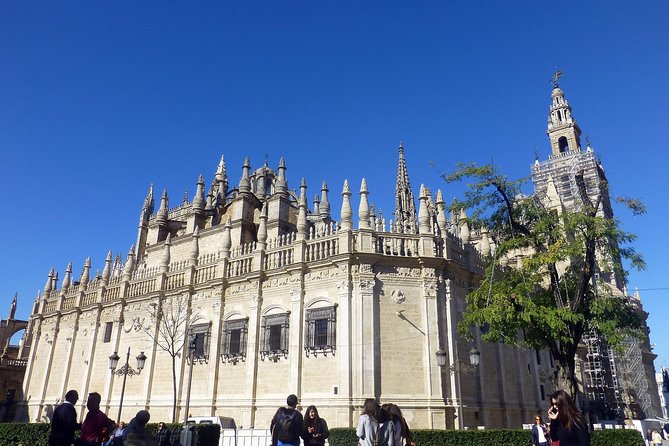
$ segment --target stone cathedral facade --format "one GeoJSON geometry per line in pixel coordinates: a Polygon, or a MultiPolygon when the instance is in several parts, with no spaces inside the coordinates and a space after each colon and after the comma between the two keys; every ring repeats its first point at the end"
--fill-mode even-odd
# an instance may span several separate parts
{"type": "MultiPolygon", "coordinates": [[[[266,165],[253,170],[247,158],[237,185],[230,187],[223,157],[208,189],[200,176],[194,199],[170,208],[167,193],[163,193],[156,213],[152,188],[140,213],[137,240],[124,259],[108,255],[100,274],[92,274],[89,258],[76,282],[69,264],[60,283],[56,272],[51,270],[42,295],[35,302],[28,335],[32,344],[20,412],[31,421],[47,420],[68,389],[100,393],[107,413],[117,414],[122,378],[110,372],[108,358],[115,351],[124,359],[128,347],[132,351],[130,366],[135,367],[134,357],[142,351],[147,358],[143,371],[127,377],[122,418],[128,419],[140,408],[150,409],[153,420],[172,418],[172,359],[151,340],[157,334],[155,310],[184,304],[190,317],[197,315],[188,332],[197,336],[192,351],[188,345],[177,358],[177,421],[184,417],[191,352],[194,358],[189,413],[195,416],[228,416],[239,426],[265,427],[288,393],[297,393],[302,405],[315,404],[331,426],[354,426],[365,398],[374,397],[400,405],[414,428],[518,426],[544,407],[550,388],[551,365],[548,355],[497,345],[461,339],[456,326],[464,309],[465,296],[482,275],[482,257],[494,249],[487,235],[469,229],[464,213],[447,217],[441,191],[434,196],[422,185],[416,207],[404,159],[404,148],[399,148],[396,219],[387,222],[370,207],[365,179],[353,194],[347,181],[340,189],[342,205],[337,220],[331,210],[328,185],[324,182],[312,207],[308,206],[304,181],[294,193],[289,188],[283,159],[275,170],[266,165]],[[469,365],[469,352],[474,347],[480,352],[480,366],[469,365]],[[446,352],[447,365],[439,367],[436,352],[446,352]]],[[[192,339],[182,333],[179,342],[192,339]]]]}

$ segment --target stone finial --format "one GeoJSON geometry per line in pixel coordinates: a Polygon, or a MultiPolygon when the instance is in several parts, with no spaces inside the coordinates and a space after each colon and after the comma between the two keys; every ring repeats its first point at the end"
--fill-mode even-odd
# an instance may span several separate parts
{"type": "Polygon", "coordinates": [[[49,297],[48,296],[53,289],[53,284],[54,270],[52,267],[49,272],[47,280],[44,287],[44,293],[45,297],[49,297]]]}
{"type": "Polygon", "coordinates": [[[352,210],[350,200],[351,193],[349,185],[348,180],[344,181],[343,189],[341,195],[342,195],[341,216],[341,221],[340,228],[344,230],[348,230],[352,229],[352,210]]]}
{"type": "Polygon", "coordinates": [[[223,155],[222,155],[216,171],[215,176],[215,180],[218,185],[218,195],[222,195],[224,199],[227,194],[228,186],[227,172],[225,160],[223,155]]]}
{"type": "Polygon", "coordinates": [[[79,281],[80,283],[80,287],[85,290],[90,280],[91,258],[87,257],[85,261],[81,276],[79,281]]]}
{"type": "Polygon", "coordinates": [[[102,276],[102,280],[105,285],[107,285],[109,281],[111,274],[111,267],[112,251],[110,250],[107,255],[105,261],[105,265],[103,269],[102,276]]]}
{"type": "Polygon", "coordinates": [[[135,248],[133,244],[129,251],[125,264],[124,264],[122,277],[124,281],[129,281],[132,276],[134,270],[135,264],[135,248]]]}
{"type": "Polygon", "coordinates": [[[267,224],[268,214],[267,203],[265,203],[261,211],[260,217],[260,221],[257,235],[258,245],[259,249],[265,249],[267,240],[267,224]]]}
{"type": "Polygon", "coordinates": [[[279,163],[278,170],[278,175],[275,184],[275,192],[282,195],[286,195],[288,188],[285,174],[286,168],[284,158],[281,158],[279,163]]]}
{"type": "Polygon", "coordinates": [[[231,237],[231,233],[232,225],[229,217],[226,223],[223,237],[222,246],[221,248],[224,258],[229,258],[232,244],[231,237]]]}
{"type": "Polygon", "coordinates": [[[467,220],[468,217],[464,208],[461,208],[459,218],[459,227],[460,237],[463,243],[469,243],[471,239],[470,236],[471,236],[469,226],[467,220]]]}
{"type": "Polygon", "coordinates": [[[635,287],[634,298],[635,299],[638,301],[641,301],[641,299],[638,287],[635,287]]]}
{"type": "Polygon", "coordinates": [[[328,195],[329,190],[327,185],[325,181],[323,181],[321,191],[321,198],[319,210],[319,215],[321,219],[326,219],[330,218],[330,205],[328,195]]]}
{"type": "Polygon", "coordinates": [[[436,197],[437,215],[437,224],[442,237],[447,237],[447,221],[445,213],[445,203],[443,197],[442,191],[438,188],[436,197]]]}
{"type": "Polygon", "coordinates": [[[256,189],[255,193],[258,199],[262,201],[264,200],[266,194],[265,183],[265,178],[266,172],[264,167],[263,169],[259,169],[259,171],[255,179],[256,189]]]}
{"type": "Polygon", "coordinates": [[[72,262],[69,262],[66,269],[65,276],[61,285],[63,294],[66,293],[69,288],[71,284],[71,282],[72,262]]]}
{"type": "Polygon", "coordinates": [[[314,195],[313,204],[313,209],[314,215],[319,215],[320,213],[320,202],[319,195],[317,194],[314,195]]]}
{"type": "Polygon", "coordinates": [[[191,249],[189,255],[189,264],[192,266],[196,266],[198,261],[199,253],[199,227],[195,226],[193,231],[192,238],[192,242],[191,249]]]}
{"type": "Polygon", "coordinates": [[[428,209],[428,198],[429,198],[427,190],[424,184],[421,184],[419,196],[419,211],[418,215],[419,225],[419,234],[431,234],[430,219],[428,209]]]}
{"type": "Polygon", "coordinates": [[[52,290],[54,291],[58,289],[58,280],[59,274],[56,270],[52,279],[52,290]]]}
{"type": "Polygon", "coordinates": [[[151,183],[147,194],[145,198],[141,214],[143,217],[148,218],[153,212],[154,208],[153,183],[151,183]]]}
{"type": "Polygon", "coordinates": [[[490,256],[492,252],[491,248],[489,235],[488,230],[485,226],[481,232],[480,252],[484,257],[488,257],[490,256]]]}
{"type": "Polygon", "coordinates": [[[238,188],[239,192],[251,192],[250,175],[250,167],[251,169],[250,159],[247,157],[244,162],[242,169],[242,176],[239,182],[238,188]]]}
{"type": "Polygon", "coordinates": [[[161,199],[161,204],[156,217],[156,222],[161,226],[167,225],[168,219],[168,201],[169,203],[168,195],[166,190],[164,190],[161,199]]]}
{"type": "Polygon", "coordinates": [[[206,206],[204,187],[205,183],[203,175],[199,175],[195,196],[193,200],[192,208],[194,213],[201,215],[203,214],[206,206]]]}
{"type": "Polygon", "coordinates": [[[361,182],[360,191],[359,190],[360,200],[358,215],[359,219],[358,226],[361,229],[370,229],[369,220],[370,212],[369,208],[368,197],[369,194],[366,181],[363,177],[361,182]]]}
{"type": "Polygon", "coordinates": [[[171,233],[168,233],[163,246],[163,253],[160,264],[160,272],[168,272],[171,258],[170,245],[171,247],[171,233]]]}
{"type": "Polygon", "coordinates": [[[300,237],[306,238],[307,234],[308,227],[307,218],[307,204],[306,193],[307,187],[306,182],[303,177],[300,187],[299,208],[297,223],[297,232],[300,237]]]}

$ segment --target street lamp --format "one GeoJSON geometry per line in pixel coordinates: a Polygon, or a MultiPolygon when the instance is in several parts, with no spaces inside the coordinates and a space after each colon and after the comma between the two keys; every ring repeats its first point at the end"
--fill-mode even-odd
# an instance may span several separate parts
{"type": "Polygon", "coordinates": [[[188,424],[189,408],[191,392],[193,365],[195,358],[198,338],[198,334],[190,334],[188,342],[189,351],[188,349],[189,371],[187,393],[184,418],[184,425],[181,433],[180,444],[190,446],[194,444],[193,431],[188,424]]]}
{"type": "Polygon", "coordinates": [[[460,428],[464,428],[464,420],[462,419],[463,407],[462,400],[461,377],[461,373],[472,373],[476,370],[480,363],[480,353],[474,346],[469,352],[469,358],[470,364],[461,363],[457,357],[457,350],[455,360],[453,364],[447,366],[447,353],[441,348],[435,353],[437,364],[441,369],[447,368],[452,373],[456,373],[455,378],[457,382],[457,390],[453,389],[454,396],[457,398],[458,404],[458,412],[456,415],[460,428]]]}
{"type": "Polygon", "coordinates": [[[123,376],[123,380],[118,413],[117,422],[121,422],[121,417],[126,381],[128,375],[139,375],[144,367],[147,357],[145,356],[143,351],[136,357],[137,363],[137,370],[136,370],[129,366],[130,347],[128,347],[125,364],[117,370],[118,363],[120,358],[115,350],[112,355],[109,356],[109,367],[112,373],[112,375],[123,376]]]}

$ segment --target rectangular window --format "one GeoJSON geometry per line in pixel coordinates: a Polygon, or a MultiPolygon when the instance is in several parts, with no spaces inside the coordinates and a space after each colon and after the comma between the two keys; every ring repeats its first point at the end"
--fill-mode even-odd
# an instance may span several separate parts
{"type": "Polygon", "coordinates": [[[236,363],[240,358],[243,362],[246,356],[246,349],[248,329],[248,318],[244,319],[224,321],[221,343],[221,360],[236,363]]]}
{"type": "Polygon", "coordinates": [[[113,322],[106,322],[103,340],[104,343],[109,343],[111,340],[113,326],[113,322]]]}
{"type": "Polygon", "coordinates": [[[540,351],[539,349],[535,349],[536,359],[537,364],[540,365],[542,364],[540,351]]]}
{"type": "Polygon", "coordinates": [[[322,353],[326,355],[329,353],[334,353],[336,346],[336,306],[332,306],[310,309],[306,309],[305,346],[305,351],[307,356],[311,353],[315,355],[322,353]]]}
{"type": "Polygon", "coordinates": [[[261,341],[260,352],[262,361],[268,357],[274,361],[278,360],[280,354],[287,358],[288,350],[288,346],[289,312],[284,314],[268,315],[263,317],[261,329],[261,341]]]}
{"type": "Polygon", "coordinates": [[[544,385],[540,385],[540,390],[541,400],[544,401],[545,399],[545,390],[544,385]]]}
{"type": "Polygon", "coordinates": [[[195,324],[190,327],[186,341],[187,359],[200,362],[207,362],[209,358],[210,331],[211,323],[205,323],[195,324]]]}

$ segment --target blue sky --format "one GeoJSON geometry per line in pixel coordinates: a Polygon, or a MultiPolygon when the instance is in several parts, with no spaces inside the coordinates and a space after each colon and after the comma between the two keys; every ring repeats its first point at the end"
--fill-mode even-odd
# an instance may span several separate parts
{"type": "Polygon", "coordinates": [[[225,154],[230,182],[237,182],[245,155],[255,168],[266,160],[273,167],[284,156],[291,189],[305,176],[310,198],[326,179],[337,215],[342,182],[347,177],[356,191],[363,176],[367,179],[371,201],[389,217],[393,209],[398,143],[403,140],[414,194],[422,182],[434,190],[441,187],[448,201],[462,189],[441,183],[438,171],[451,171],[458,161],[494,162],[512,177],[527,176],[536,150],[543,161],[551,153],[545,131],[551,88],[549,80],[555,65],[565,72],[561,85],[581,127],[603,161],[614,194],[638,197],[647,202],[648,214],[637,218],[621,209],[618,213],[624,228],[638,234],[637,248],[646,256],[648,270],[630,275],[630,291],[638,286],[649,320],[658,366],[669,366],[666,255],[666,118],[669,114],[669,39],[666,29],[669,5],[661,1],[642,2],[462,2],[210,2],[51,2],[10,1],[0,3],[0,182],[3,216],[0,220],[0,314],[4,317],[15,291],[19,296],[18,317],[28,318],[33,300],[53,266],[63,274],[70,260],[77,278],[86,257],[91,255],[94,269],[102,269],[107,250],[125,254],[135,240],[139,212],[150,182],[169,193],[172,206],[180,202],[186,189],[192,198],[200,172],[209,184],[221,155],[225,154]]]}

